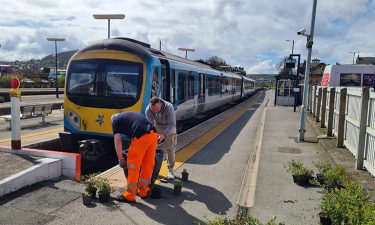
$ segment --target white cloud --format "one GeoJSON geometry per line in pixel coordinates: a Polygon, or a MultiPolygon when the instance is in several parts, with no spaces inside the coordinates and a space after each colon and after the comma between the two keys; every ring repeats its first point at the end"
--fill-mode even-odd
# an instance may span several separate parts
{"type": "MultiPolygon", "coordinates": [[[[178,47],[185,47],[197,49],[194,53],[187,53],[190,59],[206,59],[214,55],[224,58],[229,63],[247,68],[248,73],[262,73],[275,72],[274,65],[291,52],[291,43],[284,40],[295,39],[294,53],[302,54],[302,59],[306,58],[305,37],[297,36],[296,31],[304,26],[309,33],[311,18],[312,0],[286,0],[278,1],[248,0],[181,0],[177,1],[157,0],[124,1],[106,0],[72,0],[58,1],[40,0],[28,1],[24,0],[10,1],[0,0],[2,11],[0,15],[0,61],[23,60],[42,57],[53,53],[53,44],[46,41],[46,37],[64,37],[66,41],[58,44],[58,51],[72,50],[82,48],[85,44],[107,37],[107,22],[103,20],[94,20],[91,15],[105,13],[126,13],[126,20],[111,20],[111,35],[128,37],[151,43],[151,47],[158,48],[161,39],[163,50],[183,56],[185,52],[177,51],[178,47]]],[[[359,51],[361,55],[374,56],[375,44],[372,39],[375,34],[375,4],[373,0],[327,0],[318,2],[312,58],[320,58],[323,62],[336,63],[334,62],[351,63],[353,57],[348,52],[359,51]]]]}

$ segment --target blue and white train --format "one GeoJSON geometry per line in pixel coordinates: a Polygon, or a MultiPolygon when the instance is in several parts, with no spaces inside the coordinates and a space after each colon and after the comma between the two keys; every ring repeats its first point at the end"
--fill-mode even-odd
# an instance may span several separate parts
{"type": "Polygon", "coordinates": [[[229,104],[238,102],[254,93],[256,89],[256,82],[249,78],[233,73],[212,68],[208,65],[187,59],[151,48],[150,45],[134,40],[126,38],[114,38],[99,41],[89,45],[77,52],[70,60],[67,70],[64,105],[64,128],[65,132],[60,135],[64,150],[71,151],[79,151],[84,157],[96,159],[104,154],[113,144],[111,122],[111,116],[117,112],[136,111],[144,113],[151,97],[156,95],[172,103],[176,113],[177,124],[204,115],[229,104]],[[94,145],[89,148],[81,143],[90,143],[94,145]]]}

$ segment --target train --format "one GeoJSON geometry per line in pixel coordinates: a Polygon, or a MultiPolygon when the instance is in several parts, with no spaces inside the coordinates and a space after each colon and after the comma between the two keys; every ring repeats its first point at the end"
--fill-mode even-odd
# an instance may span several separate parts
{"type": "Polygon", "coordinates": [[[129,111],[144,112],[152,96],[157,96],[173,104],[176,115],[177,125],[182,124],[187,121],[195,120],[227,105],[237,103],[255,93],[257,89],[256,81],[245,76],[211,67],[206,64],[184,58],[152,48],[149,44],[128,38],[112,38],[98,41],[88,45],[74,54],[68,64],[65,85],[64,112],[64,132],[60,132],[60,139],[63,151],[80,153],[85,160],[99,160],[105,157],[111,151],[114,155],[113,137],[111,123],[111,116],[116,113],[129,111]]]}

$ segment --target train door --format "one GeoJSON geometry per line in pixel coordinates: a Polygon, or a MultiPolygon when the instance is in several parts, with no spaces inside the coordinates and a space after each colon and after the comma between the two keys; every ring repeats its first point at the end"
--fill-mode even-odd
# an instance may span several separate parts
{"type": "Polygon", "coordinates": [[[199,74],[198,89],[198,104],[197,113],[199,114],[203,112],[204,111],[205,101],[206,83],[205,78],[205,74],[201,73],[199,74]]]}
{"type": "Polygon", "coordinates": [[[160,59],[161,63],[161,79],[162,85],[161,98],[169,102],[171,102],[171,89],[170,74],[169,70],[170,70],[168,61],[166,60],[160,59]]]}

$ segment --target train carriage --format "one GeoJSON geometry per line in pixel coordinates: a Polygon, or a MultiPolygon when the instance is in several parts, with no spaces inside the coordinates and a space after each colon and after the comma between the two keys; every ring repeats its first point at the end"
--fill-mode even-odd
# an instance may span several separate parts
{"type": "Polygon", "coordinates": [[[64,105],[64,132],[59,135],[65,151],[79,151],[85,159],[98,159],[110,151],[113,153],[113,145],[111,123],[111,116],[116,113],[130,111],[135,111],[144,113],[151,97],[156,95],[172,103],[176,113],[177,123],[204,115],[225,105],[239,101],[247,96],[255,90],[255,81],[237,74],[214,69],[207,65],[153,49],[148,44],[126,38],[114,38],[96,42],[78,51],[70,60],[67,71],[64,105]]]}

